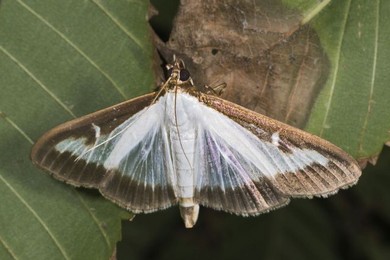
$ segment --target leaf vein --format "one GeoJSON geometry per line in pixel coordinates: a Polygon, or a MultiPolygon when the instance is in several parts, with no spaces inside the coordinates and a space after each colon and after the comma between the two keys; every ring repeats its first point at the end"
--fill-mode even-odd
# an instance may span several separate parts
{"type": "Polygon", "coordinates": [[[0,45],[0,50],[10,58],[16,64],[31,78],[51,97],[52,98],[63,108],[73,117],[76,117],[76,115],[52,92],[26,67],[14,56],[1,46],[0,45]]]}
{"type": "Polygon", "coordinates": [[[314,17],[328,5],[331,1],[332,0],[326,0],[319,2],[314,8],[310,10],[306,13],[305,13],[301,22],[302,26],[303,25],[307,23],[312,20],[313,16],[314,17]]]}
{"type": "Polygon", "coordinates": [[[368,124],[369,117],[371,113],[373,101],[373,97],[375,84],[376,73],[377,59],[378,52],[379,30],[379,24],[380,0],[377,1],[376,11],[375,16],[376,14],[375,28],[374,47],[373,62],[372,73],[370,85],[370,91],[368,100],[367,111],[364,121],[361,133],[359,140],[359,153],[363,153],[363,140],[365,136],[368,124]]]}
{"type": "Polygon", "coordinates": [[[126,95],[113,79],[100,67],[84,52],[74,43],[65,35],[56,28],[51,24],[43,17],[32,9],[32,8],[22,1],[21,0],[17,0],[20,4],[47,26],[63,39],[70,46],[78,53],[87,61],[98,71],[106,78],[119,93],[122,96],[126,99],[128,99],[126,95]]]}
{"type": "Polygon", "coordinates": [[[110,249],[111,245],[109,238],[107,234],[104,230],[101,222],[100,221],[90,209],[86,204],[85,202],[77,191],[73,189],[82,205],[86,208],[87,211],[90,215],[95,223],[98,227],[101,233],[104,238],[109,249],[110,249]]]}
{"type": "Polygon", "coordinates": [[[145,49],[138,38],[125,28],[125,26],[118,21],[106,8],[97,1],[95,0],[91,0],[101,11],[111,19],[116,26],[121,30],[135,43],[143,50],[145,51],[145,49]]]}
{"type": "Polygon", "coordinates": [[[4,248],[6,249],[10,256],[14,258],[14,259],[18,259],[18,258],[11,248],[4,240],[0,235],[0,240],[4,248]]]}
{"type": "Polygon", "coordinates": [[[6,181],[6,179],[4,179],[2,175],[0,175],[0,179],[11,191],[19,200],[31,213],[37,220],[48,234],[61,253],[64,257],[66,259],[71,259],[66,252],[57,239],[46,224],[45,223],[40,217],[38,214],[23,198],[12,186],[11,184],[6,181]]]}
{"type": "Polygon", "coordinates": [[[15,129],[31,144],[35,143],[34,142],[27,134],[27,133],[20,128],[15,122],[8,117],[0,110],[0,117],[2,118],[15,129]]]}
{"type": "Polygon", "coordinates": [[[349,0],[348,3],[345,17],[342,26],[342,32],[340,36],[340,40],[336,50],[337,50],[337,54],[334,71],[336,71],[335,72],[331,80],[331,87],[330,92],[329,99],[326,105],[325,114],[322,124],[321,129],[319,136],[322,137],[324,133],[324,130],[327,129],[327,124],[329,113],[331,106],[334,93],[339,70],[339,66],[341,53],[341,49],[343,44],[347,21],[350,13],[351,4],[351,0],[349,0]]]}

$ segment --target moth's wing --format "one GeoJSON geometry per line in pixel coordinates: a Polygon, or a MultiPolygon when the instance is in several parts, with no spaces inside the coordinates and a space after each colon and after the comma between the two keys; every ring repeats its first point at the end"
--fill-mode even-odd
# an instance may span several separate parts
{"type": "Polygon", "coordinates": [[[269,158],[264,158],[260,151],[251,150],[251,145],[255,142],[261,143],[257,137],[222,113],[196,100],[198,106],[187,104],[196,115],[197,127],[197,137],[195,145],[195,159],[194,163],[195,181],[195,191],[194,200],[201,205],[243,216],[256,215],[285,205],[289,202],[289,198],[278,191],[264,170],[264,166],[263,159],[272,160],[269,158]]]}
{"type": "MultiPolygon", "coordinates": [[[[203,101],[207,110],[220,112],[212,115],[207,115],[208,122],[214,122],[206,125],[205,135],[203,141],[207,148],[205,158],[208,162],[205,166],[209,173],[202,178],[208,181],[202,180],[199,184],[201,200],[219,205],[212,196],[206,195],[206,191],[201,191],[207,187],[203,182],[216,183],[221,181],[211,174],[225,178],[223,182],[239,182],[239,176],[246,172],[254,184],[258,182],[266,184],[264,189],[272,189],[272,194],[276,194],[289,197],[296,197],[325,196],[335,193],[341,188],[345,188],[356,183],[361,174],[361,170],[356,161],[345,152],[336,146],[316,136],[269,118],[217,97],[205,95],[203,101]],[[233,170],[228,171],[230,175],[224,175],[220,168],[228,166],[233,170]],[[216,153],[219,157],[219,164],[212,160],[216,153]]],[[[259,190],[264,188],[259,186],[259,190]]]]}
{"type": "Polygon", "coordinates": [[[242,149],[237,149],[235,145],[241,145],[240,140],[242,136],[238,135],[231,135],[226,140],[224,134],[220,135],[222,131],[229,135],[231,130],[232,125],[222,121],[229,120],[227,117],[218,119],[217,115],[203,111],[209,122],[216,123],[216,128],[208,127],[199,131],[199,135],[196,146],[196,161],[194,165],[196,179],[195,192],[195,201],[200,204],[209,207],[243,216],[256,215],[282,206],[288,203],[289,199],[278,191],[273,185],[269,178],[252,164],[245,155],[240,153],[242,149]]]}
{"type": "Polygon", "coordinates": [[[125,208],[136,212],[150,212],[168,207],[176,202],[172,176],[172,160],[168,141],[162,123],[163,103],[159,100],[151,105],[156,95],[154,92],[122,103],[60,125],[48,132],[39,139],[34,146],[31,155],[33,163],[50,172],[56,178],[74,185],[99,189],[103,195],[125,208]]]}

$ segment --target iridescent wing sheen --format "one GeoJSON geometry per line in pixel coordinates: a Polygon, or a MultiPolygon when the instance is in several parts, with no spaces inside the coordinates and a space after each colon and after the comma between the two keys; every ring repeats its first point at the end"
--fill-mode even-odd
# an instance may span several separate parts
{"type": "Polygon", "coordinates": [[[240,215],[254,215],[278,207],[287,203],[290,197],[301,197],[326,196],[356,183],[361,173],[360,168],[354,159],[337,147],[323,139],[246,109],[242,107],[214,96],[203,95],[202,100],[205,104],[200,106],[197,113],[202,114],[204,119],[199,119],[200,130],[197,145],[195,168],[196,182],[196,200],[201,204],[217,209],[231,212],[240,215]]]}
{"type": "Polygon", "coordinates": [[[162,123],[164,116],[163,104],[158,101],[151,105],[156,95],[152,93],[68,122],[53,129],[40,138],[34,146],[31,156],[34,163],[48,171],[56,178],[77,186],[98,188],[103,195],[125,208],[135,212],[150,212],[168,207],[176,203],[171,156],[169,145],[162,123]]]}

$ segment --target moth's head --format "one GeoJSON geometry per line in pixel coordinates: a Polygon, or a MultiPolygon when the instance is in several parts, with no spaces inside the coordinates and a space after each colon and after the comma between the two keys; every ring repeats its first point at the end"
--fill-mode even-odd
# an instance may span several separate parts
{"type": "Polygon", "coordinates": [[[185,67],[183,60],[179,59],[174,56],[174,60],[172,64],[168,64],[166,65],[167,73],[167,80],[165,84],[167,88],[172,90],[178,87],[183,88],[181,89],[191,88],[194,86],[193,83],[190,73],[185,67]]]}

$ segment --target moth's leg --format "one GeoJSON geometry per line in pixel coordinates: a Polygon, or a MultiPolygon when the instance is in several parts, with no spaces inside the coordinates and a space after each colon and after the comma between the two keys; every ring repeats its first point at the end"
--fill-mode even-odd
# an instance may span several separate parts
{"type": "Polygon", "coordinates": [[[215,86],[211,86],[205,85],[206,93],[209,94],[217,96],[220,96],[224,91],[227,85],[226,83],[221,83],[215,86]]]}

